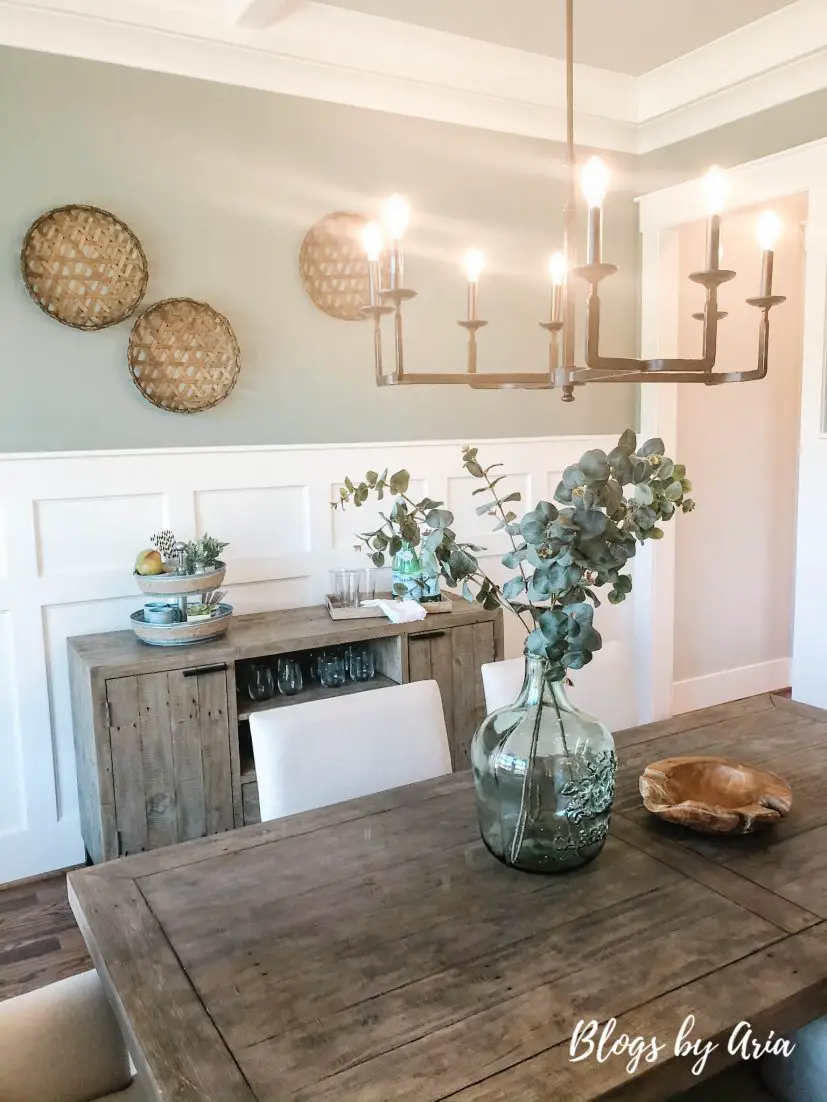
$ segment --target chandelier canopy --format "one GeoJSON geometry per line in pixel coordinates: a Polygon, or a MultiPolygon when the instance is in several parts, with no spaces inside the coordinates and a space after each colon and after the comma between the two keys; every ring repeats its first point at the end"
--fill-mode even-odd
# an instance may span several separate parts
{"type": "Polygon", "coordinates": [[[706,289],[704,310],[692,316],[703,322],[701,358],[639,359],[600,354],[600,284],[619,270],[615,265],[604,262],[602,252],[603,205],[609,182],[609,172],[600,158],[592,157],[578,170],[574,141],[573,0],[566,0],[566,94],[568,195],[563,211],[563,249],[550,257],[548,274],[551,286],[549,316],[538,324],[549,334],[548,368],[533,372],[478,372],[477,333],[489,323],[478,316],[478,286],[486,261],[476,248],[467,253],[464,264],[468,283],[467,317],[457,323],[468,333],[465,371],[453,373],[411,373],[405,369],[403,308],[418,292],[405,286],[402,241],[410,216],[409,204],[398,194],[392,195],[383,208],[384,233],[378,222],[369,223],[363,235],[370,280],[370,303],[362,312],[373,321],[376,385],[467,385],[477,389],[560,389],[564,403],[573,401],[575,387],[590,382],[657,382],[715,384],[760,380],[768,374],[769,310],[786,299],[772,293],[774,248],[783,227],[775,212],[765,211],[759,220],[758,235],[762,256],[760,295],[745,300],[760,312],[757,366],[749,371],[715,372],[718,322],[727,315],[718,308],[718,287],[734,278],[737,272],[721,269],[721,216],[728,188],[725,173],[713,166],[703,181],[708,216],[705,267],[688,277],[706,289]],[[575,348],[577,318],[572,293],[572,278],[582,279],[589,285],[585,316],[585,365],[577,366],[575,348]],[[585,264],[578,265],[576,251],[578,220],[577,177],[587,207],[585,264]],[[386,372],[383,356],[383,318],[393,320],[393,369],[386,372]],[[389,286],[382,288],[380,259],[387,235],[390,255],[389,286]]]}

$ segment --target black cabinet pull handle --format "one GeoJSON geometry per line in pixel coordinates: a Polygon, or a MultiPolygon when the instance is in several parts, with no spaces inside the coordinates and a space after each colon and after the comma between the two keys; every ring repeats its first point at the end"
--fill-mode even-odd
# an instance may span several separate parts
{"type": "Polygon", "coordinates": [[[439,638],[443,637],[447,632],[440,630],[420,633],[410,635],[409,638],[413,640],[439,638]]]}
{"type": "Polygon", "coordinates": [[[182,672],[184,677],[190,677],[226,671],[227,667],[227,663],[222,663],[206,666],[186,669],[182,672]]]}

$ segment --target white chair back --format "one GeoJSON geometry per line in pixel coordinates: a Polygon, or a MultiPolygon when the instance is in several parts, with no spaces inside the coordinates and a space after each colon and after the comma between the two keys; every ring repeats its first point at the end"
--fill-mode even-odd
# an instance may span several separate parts
{"type": "MultiPolygon", "coordinates": [[[[591,715],[595,715],[613,731],[622,730],[639,722],[634,691],[634,671],[629,654],[617,640],[604,643],[594,662],[571,674],[575,684],[567,687],[567,695],[575,707],[591,715]]],[[[487,714],[514,703],[523,685],[525,664],[524,658],[519,657],[481,666],[487,714]]]]}
{"type": "Polygon", "coordinates": [[[525,670],[525,659],[520,657],[491,663],[483,664],[481,667],[487,714],[494,712],[515,702],[523,685],[525,670]]]}
{"type": "Polygon", "coordinates": [[[92,1099],[126,1102],[143,1096],[139,1084],[130,1085],[132,1075],[125,1043],[96,973],[89,971],[59,981],[0,1003],[0,1099],[6,1102],[88,1102],[92,1099]]]}
{"type": "Polygon", "coordinates": [[[252,714],[250,722],[262,822],[445,774],[451,771],[450,753],[439,687],[435,681],[425,681],[296,704],[252,714]]]}

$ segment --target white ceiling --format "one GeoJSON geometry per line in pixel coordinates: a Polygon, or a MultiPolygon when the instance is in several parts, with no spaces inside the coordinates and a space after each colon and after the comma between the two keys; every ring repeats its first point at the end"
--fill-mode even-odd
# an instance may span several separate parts
{"type": "MultiPolygon", "coordinates": [[[[575,0],[575,58],[581,64],[638,76],[786,6],[795,0],[575,0]]],[[[329,5],[418,25],[496,44],[561,58],[565,57],[564,0],[320,0],[329,5]]]]}
{"type": "MultiPolygon", "coordinates": [[[[558,141],[565,137],[565,68],[562,61],[564,0],[0,0],[0,44],[102,61],[377,110],[558,141]]],[[[827,87],[827,0],[575,0],[575,130],[579,144],[635,154],[661,148],[827,87]]]]}

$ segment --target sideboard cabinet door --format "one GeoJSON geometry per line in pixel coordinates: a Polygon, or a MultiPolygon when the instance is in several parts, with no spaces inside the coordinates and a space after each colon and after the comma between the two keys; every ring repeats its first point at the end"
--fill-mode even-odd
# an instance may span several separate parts
{"type": "Polygon", "coordinates": [[[106,681],[106,691],[119,852],[120,856],[234,829],[231,745],[227,670],[213,666],[203,672],[173,671],[110,679],[106,681]]]}
{"type": "Polygon", "coordinates": [[[426,630],[408,635],[409,681],[436,680],[440,688],[451,750],[453,769],[457,771],[470,768],[469,752],[472,735],[485,715],[485,702],[480,666],[495,660],[495,625],[492,621],[442,630],[426,630]]]}

